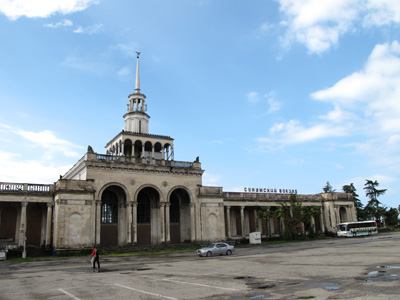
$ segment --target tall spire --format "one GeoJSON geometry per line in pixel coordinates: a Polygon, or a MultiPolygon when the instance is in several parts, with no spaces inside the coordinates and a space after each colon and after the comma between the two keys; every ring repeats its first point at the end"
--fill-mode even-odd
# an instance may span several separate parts
{"type": "Polygon", "coordinates": [[[140,52],[138,51],[136,52],[137,56],[137,61],[136,76],[135,89],[135,93],[140,93],[140,87],[139,70],[139,58],[140,52]]]}

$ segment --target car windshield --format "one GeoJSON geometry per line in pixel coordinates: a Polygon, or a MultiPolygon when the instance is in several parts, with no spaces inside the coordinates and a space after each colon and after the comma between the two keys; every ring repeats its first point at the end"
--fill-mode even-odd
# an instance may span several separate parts
{"type": "Polygon", "coordinates": [[[213,243],[209,245],[208,248],[215,248],[216,247],[216,243],[213,243]]]}

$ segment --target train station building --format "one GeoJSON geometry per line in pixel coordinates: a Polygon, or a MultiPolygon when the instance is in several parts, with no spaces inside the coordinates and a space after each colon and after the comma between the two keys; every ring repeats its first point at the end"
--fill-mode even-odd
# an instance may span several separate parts
{"type": "MultiPolygon", "coordinates": [[[[222,187],[202,186],[203,169],[198,157],[192,161],[178,161],[174,156],[174,138],[150,133],[146,97],[140,89],[138,54],[134,92],[128,96],[127,112],[123,115],[125,128],[106,144],[104,154],[97,153],[89,146],[87,152],[71,169],[53,184],[39,184],[0,182],[0,239],[6,239],[17,247],[25,245],[64,249],[77,249],[94,245],[109,246],[142,245],[240,239],[247,239],[251,232],[260,232],[264,238],[282,236],[284,224],[283,219],[275,217],[266,222],[259,217],[258,211],[263,207],[278,208],[283,201],[289,201],[290,194],[298,191],[261,188],[245,188],[243,192],[225,192],[222,187]]],[[[319,206],[322,214],[310,220],[318,233],[335,232],[337,223],[357,220],[354,202],[350,194],[342,193],[326,193],[328,194],[297,195],[303,206],[319,206]]]]}

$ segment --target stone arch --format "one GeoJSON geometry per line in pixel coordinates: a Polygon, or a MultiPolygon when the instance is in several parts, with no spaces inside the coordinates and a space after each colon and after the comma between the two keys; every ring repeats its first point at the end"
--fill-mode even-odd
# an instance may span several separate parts
{"type": "Polygon", "coordinates": [[[154,145],[154,158],[158,160],[159,160],[163,159],[162,154],[162,149],[163,149],[161,144],[160,142],[156,142],[154,145]]]}
{"type": "Polygon", "coordinates": [[[143,144],[141,140],[135,140],[134,145],[134,154],[133,156],[137,158],[140,158],[142,155],[142,146],[143,144]]]}
{"type": "Polygon", "coordinates": [[[340,207],[339,212],[339,219],[340,223],[347,222],[348,220],[348,216],[346,207],[340,207]]]}
{"type": "Polygon", "coordinates": [[[5,206],[0,212],[0,238],[5,239],[12,239],[12,243],[16,241],[17,217],[18,213],[16,208],[17,207],[9,205],[11,206],[5,206]]]}
{"type": "Polygon", "coordinates": [[[103,188],[100,195],[101,203],[100,216],[100,244],[104,246],[111,246],[124,245],[126,242],[126,213],[127,194],[124,188],[117,184],[109,184],[103,188]]]}
{"type": "Polygon", "coordinates": [[[147,162],[150,163],[150,160],[148,159],[152,158],[152,150],[153,146],[151,142],[150,141],[146,141],[144,144],[144,152],[145,150],[144,157],[148,158],[147,159],[147,162]]]}
{"type": "Polygon", "coordinates": [[[165,156],[167,156],[163,158],[168,161],[170,160],[173,160],[172,145],[169,143],[165,143],[163,147],[165,151],[165,156]]]}
{"type": "Polygon", "coordinates": [[[169,207],[170,223],[170,239],[171,243],[178,243],[182,242],[186,240],[190,242],[192,238],[191,234],[193,221],[192,223],[191,217],[195,217],[191,215],[191,206],[192,198],[190,192],[184,187],[179,186],[172,188],[169,194],[168,201],[170,203],[169,207]]]}
{"type": "Polygon", "coordinates": [[[137,242],[139,245],[154,244],[158,244],[161,240],[161,233],[160,210],[161,194],[159,190],[155,187],[151,185],[147,185],[138,189],[136,197],[137,201],[137,213],[136,217],[137,223],[137,242]]]}
{"type": "Polygon", "coordinates": [[[101,187],[97,195],[98,199],[101,199],[101,197],[104,191],[108,188],[114,186],[121,188],[124,192],[126,196],[126,199],[128,199],[130,198],[130,194],[127,189],[126,186],[118,182],[109,182],[101,187]]]}
{"type": "Polygon", "coordinates": [[[128,157],[132,157],[133,155],[132,150],[132,146],[133,144],[131,139],[125,139],[124,144],[123,143],[124,147],[123,152],[124,156],[128,157]]]}

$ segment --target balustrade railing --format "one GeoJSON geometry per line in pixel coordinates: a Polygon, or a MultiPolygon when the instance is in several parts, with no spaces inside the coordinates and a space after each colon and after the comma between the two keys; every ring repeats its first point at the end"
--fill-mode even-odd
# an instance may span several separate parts
{"type": "MultiPolygon", "coordinates": [[[[132,163],[143,163],[143,162],[142,158],[136,157],[117,156],[113,155],[100,154],[96,154],[96,159],[101,161],[108,162],[132,163]]],[[[192,168],[194,163],[190,162],[176,161],[165,160],[162,162],[163,160],[159,159],[155,159],[155,164],[159,166],[163,165],[168,166],[184,168],[192,168]]],[[[147,165],[152,163],[152,159],[150,157],[146,157],[146,161],[147,165]]]]}
{"type": "Polygon", "coordinates": [[[16,183],[7,183],[1,182],[0,185],[0,192],[30,192],[47,193],[51,191],[53,185],[39,184],[16,183]]]}

